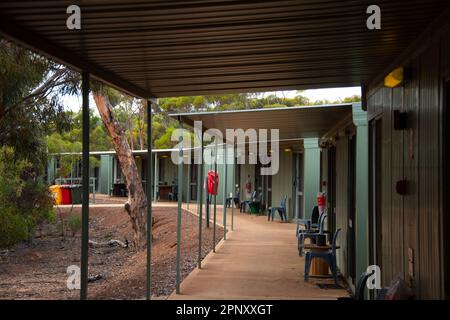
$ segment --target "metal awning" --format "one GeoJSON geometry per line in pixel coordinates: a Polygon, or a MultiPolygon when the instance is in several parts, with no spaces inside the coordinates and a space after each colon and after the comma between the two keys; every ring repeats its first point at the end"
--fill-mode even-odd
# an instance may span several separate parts
{"type": "Polygon", "coordinates": [[[180,118],[185,123],[191,126],[197,121],[201,121],[204,129],[216,128],[225,134],[226,129],[254,129],[258,131],[260,129],[279,129],[279,138],[283,145],[296,144],[298,145],[298,141],[307,138],[320,138],[326,135],[337,127],[352,121],[352,104],[338,104],[334,105],[306,106],[275,108],[243,110],[212,112],[180,113],[169,115],[174,118],[180,118]]]}
{"type": "Polygon", "coordinates": [[[382,30],[371,31],[366,28],[366,9],[374,1],[362,0],[337,1],[309,0],[252,1],[232,0],[145,1],[141,0],[11,0],[0,2],[0,34],[100,79],[131,94],[144,98],[260,91],[351,86],[366,84],[377,75],[414,40],[421,31],[449,5],[448,0],[409,1],[401,0],[377,0],[382,12],[382,30]],[[82,11],[81,30],[67,30],[66,25],[66,7],[74,4],[80,6],[82,11]]]}

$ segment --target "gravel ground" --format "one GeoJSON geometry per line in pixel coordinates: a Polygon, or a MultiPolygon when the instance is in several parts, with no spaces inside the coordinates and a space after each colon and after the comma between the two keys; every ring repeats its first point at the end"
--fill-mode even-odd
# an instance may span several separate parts
{"type": "MultiPolygon", "coordinates": [[[[12,250],[0,252],[0,299],[78,299],[79,291],[68,289],[66,283],[67,277],[66,270],[69,265],[80,265],[80,248],[81,240],[79,235],[62,237],[61,230],[56,223],[42,226],[32,243],[21,243],[12,250]]],[[[130,248],[112,247],[91,248],[89,252],[89,275],[101,275],[102,279],[89,283],[87,296],[92,299],[141,299],[145,297],[146,272],[146,252],[138,252],[131,246],[130,248]]],[[[154,238],[152,249],[152,292],[155,297],[166,298],[175,288],[176,260],[176,208],[157,208],[153,209],[156,222],[153,230],[154,238]]],[[[106,242],[112,239],[132,240],[132,231],[128,216],[122,208],[114,207],[112,208],[90,208],[90,239],[99,242],[106,242]]],[[[190,213],[183,211],[182,218],[182,277],[184,278],[196,267],[198,251],[198,218],[190,213]]],[[[203,239],[202,254],[203,258],[212,248],[212,230],[203,228],[203,239]]],[[[65,208],[60,210],[61,219],[66,219],[70,209],[65,208]]],[[[222,238],[223,228],[217,227],[217,242],[222,238]]],[[[75,208],[73,214],[80,214],[80,208],[75,208]]]]}

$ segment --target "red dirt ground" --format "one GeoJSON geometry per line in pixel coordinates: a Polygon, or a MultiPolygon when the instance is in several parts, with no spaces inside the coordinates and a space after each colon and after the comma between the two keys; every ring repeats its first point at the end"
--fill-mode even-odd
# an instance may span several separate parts
{"type": "MultiPolygon", "coordinates": [[[[66,282],[68,276],[66,272],[68,265],[80,265],[80,248],[81,240],[79,235],[62,237],[55,224],[49,224],[42,227],[42,235],[37,235],[32,244],[22,243],[11,251],[0,254],[0,299],[79,299],[79,291],[67,289],[66,282]]],[[[102,279],[88,284],[88,299],[141,299],[145,297],[146,272],[146,252],[138,252],[132,247],[126,249],[118,247],[89,248],[89,274],[93,275],[102,274],[102,279]]],[[[154,296],[163,298],[169,295],[175,288],[176,258],[176,208],[158,207],[153,209],[156,222],[153,231],[154,237],[152,249],[152,291],[154,296]]],[[[105,242],[111,239],[132,240],[131,224],[125,211],[119,207],[104,208],[92,207],[90,211],[90,239],[99,242],[105,242]]],[[[198,218],[190,213],[183,211],[182,220],[182,278],[186,277],[196,266],[198,251],[198,218]]],[[[212,249],[212,230],[204,227],[202,253],[203,258],[212,249]]],[[[217,242],[221,239],[224,230],[217,226],[217,242]]],[[[66,217],[70,209],[61,209],[62,216],[66,217]]],[[[73,213],[80,214],[80,208],[76,208],[73,213]]]]}

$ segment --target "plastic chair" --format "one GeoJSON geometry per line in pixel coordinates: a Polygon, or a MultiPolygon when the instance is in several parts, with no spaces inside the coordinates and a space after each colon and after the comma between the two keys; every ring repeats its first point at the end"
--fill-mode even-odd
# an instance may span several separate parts
{"type": "Polygon", "coordinates": [[[364,300],[364,290],[366,286],[368,279],[369,278],[371,274],[365,272],[363,273],[362,273],[358,281],[355,292],[354,299],[357,300],[364,300]]]}
{"type": "Polygon", "coordinates": [[[286,206],[287,196],[284,196],[280,202],[280,206],[278,207],[272,207],[268,212],[268,221],[270,221],[270,217],[272,221],[274,220],[274,216],[275,212],[278,212],[280,216],[281,221],[287,221],[286,210],[286,206]]]}
{"type": "Polygon", "coordinates": [[[336,248],[337,236],[341,230],[339,227],[336,231],[333,237],[332,245],[331,249],[325,252],[317,252],[307,251],[305,258],[305,271],[304,278],[306,282],[309,278],[309,274],[311,263],[312,258],[321,258],[325,260],[329,265],[336,285],[338,285],[337,274],[336,252],[336,248]]]}
{"type": "Polygon", "coordinates": [[[324,213],[320,213],[318,207],[319,206],[314,206],[312,210],[311,219],[298,219],[297,222],[296,236],[298,237],[298,236],[300,229],[300,225],[304,225],[306,229],[314,228],[318,228],[318,224],[320,216],[324,213]]]}
{"type": "Polygon", "coordinates": [[[371,275],[365,272],[360,275],[357,285],[356,284],[355,294],[349,297],[348,296],[344,297],[339,297],[338,300],[364,300],[364,292],[368,279],[371,275]]]}
{"type": "Polygon", "coordinates": [[[234,206],[239,205],[240,202],[239,197],[239,190],[236,190],[235,195],[232,197],[227,197],[226,200],[226,207],[228,208],[232,206],[234,201],[234,206]]]}
{"type": "Polygon", "coordinates": [[[298,231],[298,246],[299,256],[302,256],[303,251],[303,247],[304,241],[307,239],[311,239],[315,244],[315,239],[316,239],[318,235],[322,235],[326,233],[324,229],[324,224],[326,217],[327,219],[327,214],[324,212],[320,215],[318,223],[319,229],[308,228],[308,229],[298,231]]]}

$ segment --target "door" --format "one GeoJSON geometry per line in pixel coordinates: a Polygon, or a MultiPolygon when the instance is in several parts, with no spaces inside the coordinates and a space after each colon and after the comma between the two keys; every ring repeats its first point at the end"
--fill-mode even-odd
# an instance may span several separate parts
{"type": "Polygon", "coordinates": [[[303,153],[297,152],[299,153],[295,153],[294,182],[293,181],[294,189],[294,194],[295,218],[301,218],[305,216],[305,214],[303,211],[303,181],[302,177],[303,169],[303,153]]]}
{"type": "Polygon", "coordinates": [[[334,234],[336,227],[336,217],[335,213],[336,209],[336,148],[337,147],[333,146],[328,149],[328,180],[327,178],[328,186],[327,198],[328,200],[327,207],[328,217],[327,215],[328,226],[327,230],[329,230],[334,234]]]}
{"type": "Polygon", "coordinates": [[[190,201],[196,201],[197,199],[197,193],[198,173],[198,164],[192,164],[189,166],[190,172],[189,176],[190,178],[190,184],[189,182],[190,188],[190,201]]]}
{"type": "MultiPolygon", "coordinates": [[[[271,196],[272,198],[271,189],[272,175],[263,175],[261,176],[262,180],[262,188],[263,192],[262,205],[262,209],[261,207],[262,212],[266,212],[269,207],[271,207],[271,196]]],[[[269,163],[268,165],[264,165],[263,167],[269,167],[269,163]]]]}

